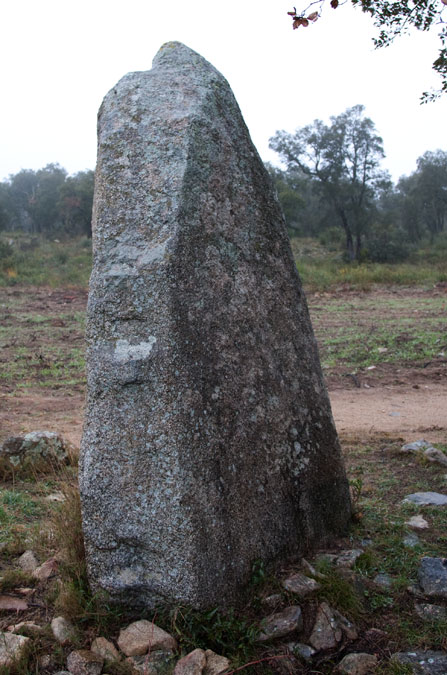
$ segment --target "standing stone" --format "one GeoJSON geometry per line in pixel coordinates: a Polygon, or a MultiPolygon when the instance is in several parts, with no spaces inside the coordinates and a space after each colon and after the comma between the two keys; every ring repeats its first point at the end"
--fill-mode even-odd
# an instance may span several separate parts
{"type": "Polygon", "coordinates": [[[88,568],[93,591],[106,590],[118,603],[151,607],[160,602],[183,602],[198,607],[235,603],[250,576],[255,558],[268,562],[286,554],[295,556],[345,530],[350,514],[348,487],[306,303],[290,249],[284,219],[268,175],[254,147],[228,83],[216,69],[190,49],[176,42],[164,45],[156,55],[152,71],[127,74],[108,94],[100,108],[93,226],[94,262],[88,305],[88,400],[79,472],[88,568]]]}

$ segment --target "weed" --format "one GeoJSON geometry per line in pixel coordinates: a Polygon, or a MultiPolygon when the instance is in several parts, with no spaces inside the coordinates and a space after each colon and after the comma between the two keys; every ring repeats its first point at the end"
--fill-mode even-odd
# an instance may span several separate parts
{"type": "Polygon", "coordinates": [[[6,592],[20,586],[27,587],[31,587],[35,585],[37,581],[35,577],[30,573],[21,570],[11,569],[3,570],[0,580],[0,592],[6,592]]]}
{"type": "Polygon", "coordinates": [[[351,581],[342,577],[339,572],[326,561],[320,561],[317,567],[318,571],[324,576],[318,578],[320,588],[317,595],[320,600],[325,600],[330,606],[334,607],[349,618],[356,621],[363,613],[362,601],[351,581]]]}

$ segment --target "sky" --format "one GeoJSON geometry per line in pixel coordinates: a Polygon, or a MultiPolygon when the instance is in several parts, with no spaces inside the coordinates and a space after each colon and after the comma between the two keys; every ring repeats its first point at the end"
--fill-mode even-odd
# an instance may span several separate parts
{"type": "Polygon", "coordinates": [[[420,105],[422,91],[440,86],[440,78],[430,69],[438,48],[437,30],[403,36],[387,49],[375,50],[371,38],[378,33],[369,17],[348,3],[333,10],[328,3],[316,24],[293,31],[287,12],[293,9],[293,4],[279,0],[119,0],[1,0],[0,9],[1,40],[0,45],[0,181],[23,169],[38,169],[54,161],[72,173],[96,166],[96,116],[103,97],[126,72],[148,70],[161,44],[174,39],[184,43],[210,61],[228,79],[262,160],[279,164],[279,157],[268,148],[269,139],[280,128],[292,133],[317,118],[325,121],[360,103],[383,139],[386,157],[382,165],[395,180],[416,170],[416,159],[428,150],[447,149],[447,95],[434,103],[420,105]]]}

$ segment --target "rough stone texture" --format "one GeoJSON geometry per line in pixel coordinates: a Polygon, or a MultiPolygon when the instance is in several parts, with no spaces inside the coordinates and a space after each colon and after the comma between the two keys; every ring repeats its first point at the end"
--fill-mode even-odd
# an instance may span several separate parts
{"type": "Polygon", "coordinates": [[[346,655],[338,665],[335,671],[341,675],[368,675],[376,672],[378,661],[376,656],[366,653],[353,653],[346,655]]]}
{"type": "Polygon", "coordinates": [[[317,650],[326,650],[335,648],[342,640],[344,634],[348,640],[355,640],[358,636],[357,632],[353,624],[336,610],[332,609],[326,602],[322,602],[318,608],[315,623],[309,641],[312,646],[317,650]]]}
{"type": "Polygon", "coordinates": [[[421,505],[434,505],[443,506],[447,505],[447,495],[439,493],[428,491],[430,492],[419,492],[411,494],[405,497],[404,502],[409,502],[421,505]]]}
{"type": "Polygon", "coordinates": [[[63,464],[69,463],[73,449],[61,436],[53,432],[45,431],[34,431],[21,436],[8,438],[0,448],[0,472],[6,474],[39,471],[49,471],[63,464]]]}
{"type": "Polygon", "coordinates": [[[392,580],[391,576],[387,573],[378,573],[374,578],[373,580],[375,584],[385,589],[390,589],[392,585],[392,580]]]}
{"type": "Polygon", "coordinates": [[[429,597],[438,597],[447,598],[447,558],[429,557],[424,557],[421,561],[418,572],[419,582],[424,594],[429,597]]]}
{"type": "Polygon", "coordinates": [[[414,548],[420,545],[420,541],[418,536],[414,533],[409,533],[403,538],[402,543],[408,548],[414,548]]]}
{"type": "Polygon", "coordinates": [[[73,675],[100,675],[103,665],[103,658],[100,656],[88,650],[81,649],[83,650],[76,650],[70,653],[67,658],[67,667],[69,672],[73,675]]]}
{"type": "Polygon", "coordinates": [[[135,656],[144,655],[149,649],[154,650],[171,650],[176,649],[177,645],[175,638],[152,622],[145,620],[140,620],[133,623],[121,630],[117,641],[120,649],[126,656],[135,656]]]}
{"type": "Polygon", "coordinates": [[[230,670],[230,660],[223,656],[217,654],[211,650],[205,650],[206,661],[206,665],[203,671],[203,675],[220,675],[226,671],[230,670]]]}
{"type": "Polygon", "coordinates": [[[262,630],[257,639],[260,642],[262,642],[286,636],[295,631],[296,630],[300,631],[303,626],[303,621],[301,608],[298,606],[290,606],[284,610],[274,614],[266,619],[262,627],[262,630]]]}
{"type": "Polygon", "coordinates": [[[174,668],[173,675],[202,675],[203,669],[205,668],[207,661],[204,650],[200,649],[196,649],[179,660],[174,668]]]}
{"type": "Polygon", "coordinates": [[[156,650],[142,656],[135,656],[126,658],[126,663],[131,666],[134,673],[144,675],[166,675],[167,672],[172,672],[175,659],[172,651],[156,650]]]}
{"type": "Polygon", "coordinates": [[[426,458],[431,462],[436,463],[442,466],[447,466],[447,456],[439,449],[433,447],[429,447],[423,453],[426,458]]]}
{"type": "Polygon", "coordinates": [[[447,609],[444,607],[439,605],[425,604],[427,603],[419,604],[415,603],[415,610],[419,617],[427,621],[436,621],[445,620],[447,617],[447,609]]]}
{"type": "Polygon", "coordinates": [[[52,632],[56,640],[62,645],[66,645],[76,640],[77,636],[77,633],[75,628],[68,620],[61,616],[54,618],[51,622],[51,626],[52,632]]]}
{"type": "Polygon", "coordinates": [[[90,286],[87,323],[88,398],[80,464],[80,482],[88,569],[93,591],[104,589],[120,603],[151,607],[160,602],[183,602],[198,607],[232,604],[240,599],[255,559],[270,561],[284,555],[295,555],[344,531],[350,516],[349,491],[306,303],[291,251],[281,210],[268,175],[252,143],[228,83],[206,60],[180,43],[166,43],[155,57],[152,71],[127,74],[107,95],[98,114],[98,148],[93,221],[94,263],[90,286]]]}
{"type": "Polygon", "coordinates": [[[416,651],[396,653],[391,657],[391,661],[404,665],[412,665],[414,675],[445,675],[447,672],[447,653],[438,651],[416,651]]]}
{"type": "Polygon", "coordinates": [[[433,447],[432,444],[427,441],[421,438],[420,440],[405,444],[401,448],[400,452],[405,453],[409,453],[418,454],[425,449],[433,447]]]}
{"type": "Polygon", "coordinates": [[[27,572],[33,572],[39,565],[37,558],[32,550],[27,550],[18,558],[17,563],[19,567],[23,570],[27,572]]]}
{"type": "Polygon", "coordinates": [[[105,661],[111,661],[120,660],[120,656],[118,651],[112,642],[103,637],[97,637],[92,643],[90,648],[93,653],[98,655],[102,657],[105,661]]]}
{"type": "Polygon", "coordinates": [[[55,574],[58,568],[58,562],[54,556],[46,561],[32,572],[33,577],[41,581],[47,580],[48,579],[55,574]]]}
{"type": "Polygon", "coordinates": [[[300,598],[303,598],[318,590],[322,586],[313,579],[306,576],[300,573],[296,573],[284,580],[282,584],[285,589],[295,594],[300,598]]]}
{"type": "Polygon", "coordinates": [[[25,655],[30,643],[30,638],[25,637],[8,632],[0,632],[0,667],[11,668],[13,665],[18,663],[25,655]]]}
{"type": "Polygon", "coordinates": [[[335,564],[338,567],[343,567],[352,568],[358,558],[365,552],[361,549],[353,549],[351,550],[347,550],[341,551],[339,555],[336,557],[335,564]]]}
{"type": "Polygon", "coordinates": [[[313,656],[316,654],[316,650],[309,645],[303,643],[295,642],[291,642],[286,645],[288,650],[303,660],[307,662],[311,662],[313,656]]]}
{"type": "Polygon", "coordinates": [[[429,523],[424,519],[422,515],[415,515],[417,516],[412,516],[405,524],[412,528],[413,529],[419,530],[428,529],[429,527],[429,523]]]}

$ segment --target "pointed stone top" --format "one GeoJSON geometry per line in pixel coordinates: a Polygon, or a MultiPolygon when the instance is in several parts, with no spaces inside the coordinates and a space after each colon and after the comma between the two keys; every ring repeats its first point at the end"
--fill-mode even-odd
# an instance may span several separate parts
{"type": "Polygon", "coordinates": [[[162,45],[155,56],[152,63],[152,67],[174,67],[179,68],[187,66],[191,66],[195,67],[202,66],[206,66],[212,70],[216,70],[209,62],[196,52],[182,43],[177,41],[171,41],[162,45]]]}

